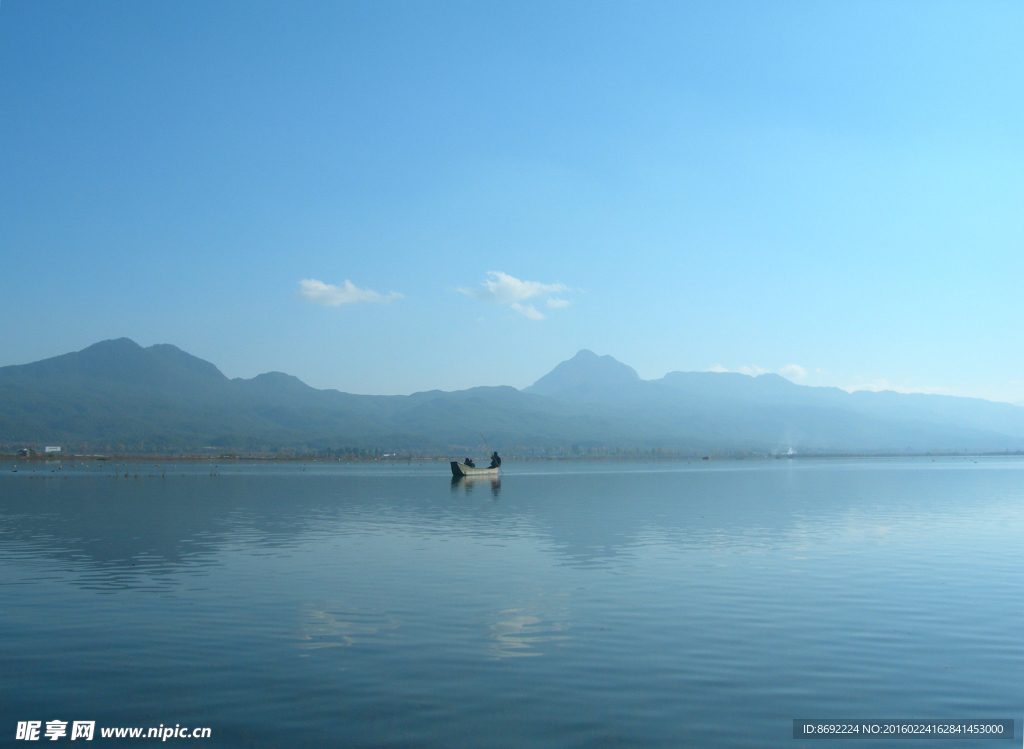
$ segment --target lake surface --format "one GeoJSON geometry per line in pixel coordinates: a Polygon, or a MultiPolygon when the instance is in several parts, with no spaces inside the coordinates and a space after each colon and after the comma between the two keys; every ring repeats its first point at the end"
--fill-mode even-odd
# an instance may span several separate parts
{"type": "MultiPolygon", "coordinates": [[[[508,462],[501,482],[452,483],[446,464],[58,464],[0,465],[0,745],[14,745],[16,721],[91,720],[99,726],[209,726],[213,736],[203,746],[504,747],[750,747],[847,746],[792,739],[793,718],[1015,718],[1018,738],[1024,709],[1024,460],[1010,458],[712,461],[648,464],[508,462]]],[[[942,741],[939,746],[1016,746],[1016,741],[942,741]]],[[[853,746],[908,746],[906,742],[857,742],[853,746]]]]}

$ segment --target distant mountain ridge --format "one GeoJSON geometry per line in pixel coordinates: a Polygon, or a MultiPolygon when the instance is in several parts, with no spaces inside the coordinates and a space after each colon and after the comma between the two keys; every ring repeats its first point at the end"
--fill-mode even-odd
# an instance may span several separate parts
{"type": "Polygon", "coordinates": [[[884,453],[1024,450],[1024,407],[981,400],[934,395],[858,392],[802,386],[772,373],[754,377],[734,373],[672,372],[657,380],[642,380],[633,368],[584,349],[521,391],[510,387],[483,387],[454,392],[432,391],[403,396],[368,396],[312,388],[291,375],[273,371],[250,379],[228,378],[214,365],[166,343],[143,348],[128,338],[100,342],[83,350],[28,364],[0,368],[0,446],[10,448],[56,443],[80,450],[138,452],[193,452],[206,448],[262,453],[281,450],[390,451],[461,454],[480,450],[485,438],[493,447],[522,454],[609,453],[661,450],[684,453],[884,453]]]}

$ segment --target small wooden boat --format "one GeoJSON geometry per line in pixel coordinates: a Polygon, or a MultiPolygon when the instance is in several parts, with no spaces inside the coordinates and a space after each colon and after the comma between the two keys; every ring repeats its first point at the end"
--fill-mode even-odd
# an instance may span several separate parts
{"type": "Polygon", "coordinates": [[[455,477],[472,476],[494,476],[498,475],[499,468],[481,468],[471,467],[453,460],[450,464],[453,476],[455,477]]]}

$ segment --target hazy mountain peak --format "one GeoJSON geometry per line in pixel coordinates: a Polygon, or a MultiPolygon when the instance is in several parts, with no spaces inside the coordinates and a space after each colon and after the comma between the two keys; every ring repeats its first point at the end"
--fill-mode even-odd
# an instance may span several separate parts
{"type": "Polygon", "coordinates": [[[95,353],[106,353],[120,351],[140,351],[144,348],[131,339],[126,337],[104,340],[93,344],[81,350],[78,354],[95,353]]]}
{"type": "Polygon", "coordinates": [[[586,400],[599,395],[606,395],[611,392],[629,390],[643,382],[635,370],[608,355],[600,356],[589,350],[583,348],[572,358],[557,365],[552,371],[524,390],[532,394],[547,395],[575,400],[586,400]]]}
{"type": "Polygon", "coordinates": [[[196,380],[226,382],[226,378],[215,365],[185,352],[171,344],[160,344],[144,348],[128,337],[101,341],[78,351],[27,364],[1,368],[0,374],[6,378],[60,380],[70,387],[90,380],[126,384],[142,387],[164,387],[177,383],[196,380]]]}
{"type": "Polygon", "coordinates": [[[266,392],[276,392],[280,393],[288,391],[297,392],[305,392],[313,389],[297,377],[278,371],[272,371],[255,376],[251,380],[236,379],[235,381],[256,389],[266,392]]]}

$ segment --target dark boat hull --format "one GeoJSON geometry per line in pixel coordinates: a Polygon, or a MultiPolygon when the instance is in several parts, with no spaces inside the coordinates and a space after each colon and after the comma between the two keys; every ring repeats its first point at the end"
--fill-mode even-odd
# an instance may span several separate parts
{"type": "Polygon", "coordinates": [[[470,467],[456,461],[450,463],[453,477],[474,476],[494,476],[498,475],[499,468],[480,468],[470,467]]]}

